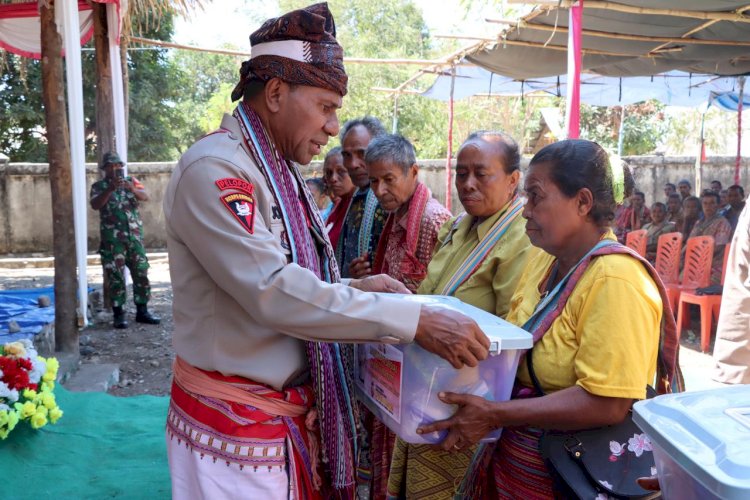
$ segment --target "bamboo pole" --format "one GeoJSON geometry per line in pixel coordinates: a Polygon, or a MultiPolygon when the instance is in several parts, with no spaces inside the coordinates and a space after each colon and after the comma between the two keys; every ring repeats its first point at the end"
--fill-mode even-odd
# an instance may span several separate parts
{"type": "MultiPolygon", "coordinates": [[[[400,91],[394,88],[371,87],[371,91],[394,94],[405,95],[420,95],[424,93],[422,91],[411,89],[407,89],[400,91]]],[[[523,94],[524,98],[549,97],[555,97],[544,91],[542,89],[535,89],[523,94]]],[[[472,97],[491,97],[495,98],[516,97],[516,94],[477,93],[472,95],[472,97]]]]}
{"type": "MultiPolygon", "coordinates": [[[[698,45],[740,46],[750,46],[750,42],[746,41],[722,40],[712,40],[688,38],[680,37],[682,38],[651,36],[637,35],[591,30],[583,30],[582,35],[587,36],[636,41],[641,42],[665,42],[666,44],[675,43],[684,43],[698,45]]],[[[562,34],[567,34],[569,30],[565,27],[555,27],[548,25],[524,23],[520,23],[516,29],[518,31],[525,29],[550,32],[558,32],[562,34]]],[[[487,22],[494,22],[494,20],[486,19],[487,22]]],[[[719,21],[711,21],[712,23],[719,21]]]]}
{"type": "MultiPolygon", "coordinates": [[[[680,39],[681,42],[688,37],[720,21],[718,20],[710,20],[705,22],[683,34],[680,39]]],[[[738,15],[750,9],[750,5],[738,9],[735,11],[738,15]]],[[[669,45],[671,43],[663,43],[651,51],[653,52],[658,51],[669,45]]],[[[739,42],[735,42],[735,44],[739,44],[739,42]]]]}
{"type": "MultiPolygon", "coordinates": [[[[545,49],[567,52],[568,48],[565,46],[547,44],[536,42],[531,42],[515,40],[499,40],[498,44],[521,46],[545,49]]],[[[631,58],[638,57],[656,57],[656,55],[651,53],[645,54],[630,54],[605,51],[594,49],[582,49],[582,54],[587,55],[587,54],[594,55],[602,55],[616,57],[627,57],[631,58]]]]}
{"type": "MultiPolygon", "coordinates": [[[[683,17],[698,19],[750,23],[750,17],[746,17],[735,11],[727,12],[694,11],[681,9],[663,9],[647,7],[639,7],[621,4],[613,2],[593,0],[587,3],[586,9],[600,9],[632,14],[683,17]]],[[[576,0],[507,0],[508,3],[515,4],[521,3],[538,5],[548,8],[569,8],[575,4],[576,0]]]]}
{"type": "MultiPolygon", "coordinates": [[[[183,50],[188,50],[201,52],[235,56],[246,57],[251,56],[250,52],[237,51],[226,49],[214,49],[157,40],[132,36],[129,41],[143,44],[183,50]]],[[[405,59],[401,58],[393,59],[362,58],[352,57],[344,57],[344,62],[348,64],[386,64],[409,65],[432,65],[445,64],[444,60],[414,59],[405,59]]]]}

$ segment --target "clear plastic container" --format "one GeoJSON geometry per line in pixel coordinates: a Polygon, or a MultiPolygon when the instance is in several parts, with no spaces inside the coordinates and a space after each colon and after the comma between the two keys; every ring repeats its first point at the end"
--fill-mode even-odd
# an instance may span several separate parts
{"type": "MultiPolygon", "coordinates": [[[[491,341],[491,356],[474,368],[468,367],[456,370],[448,362],[416,345],[361,344],[356,347],[357,359],[355,374],[355,384],[359,397],[375,415],[400,437],[408,443],[421,444],[432,444],[440,442],[445,436],[446,432],[417,435],[416,429],[425,424],[448,418],[456,411],[456,406],[443,404],[436,395],[442,391],[476,395],[494,401],[509,400],[515,377],[520,353],[532,346],[532,338],[529,333],[495,316],[452,297],[436,296],[404,295],[404,299],[459,311],[473,318],[491,341]]],[[[484,437],[483,441],[496,441],[500,436],[501,428],[484,437]]]]}
{"type": "Polygon", "coordinates": [[[638,402],[634,406],[634,422],[650,437],[663,498],[685,500],[722,499],[750,499],[750,385],[739,385],[718,389],[666,395],[638,402]]]}

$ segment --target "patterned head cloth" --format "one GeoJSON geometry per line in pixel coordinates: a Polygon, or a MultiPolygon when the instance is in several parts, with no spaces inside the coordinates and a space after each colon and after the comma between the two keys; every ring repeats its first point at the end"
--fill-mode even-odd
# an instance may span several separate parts
{"type": "Polygon", "coordinates": [[[232,101],[241,99],[246,83],[257,79],[264,82],[276,77],[290,84],[297,84],[329,89],[343,96],[346,95],[348,78],[343,65],[343,50],[335,38],[336,31],[333,17],[326,3],[319,3],[268,20],[255,32],[250,36],[251,48],[251,58],[243,63],[240,72],[240,81],[232,92],[232,101]]]}

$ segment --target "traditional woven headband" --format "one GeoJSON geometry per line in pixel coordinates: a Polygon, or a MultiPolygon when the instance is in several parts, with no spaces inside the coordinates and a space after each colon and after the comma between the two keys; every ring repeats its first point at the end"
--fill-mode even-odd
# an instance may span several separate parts
{"type": "Polygon", "coordinates": [[[262,43],[252,46],[250,60],[262,56],[278,56],[302,62],[312,63],[312,53],[310,49],[310,43],[299,40],[282,40],[262,43]]]}

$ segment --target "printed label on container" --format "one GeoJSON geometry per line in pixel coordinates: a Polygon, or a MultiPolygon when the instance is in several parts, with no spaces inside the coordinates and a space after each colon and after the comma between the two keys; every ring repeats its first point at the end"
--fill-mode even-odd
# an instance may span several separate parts
{"type": "Polygon", "coordinates": [[[380,409],[397,422],[401,422],[401,398],[403,367],[403,353],[394,346],[386,344],[361,344],[357,346],[359,370],[357,376],[357,381],[362,389],[380,409]]]}

